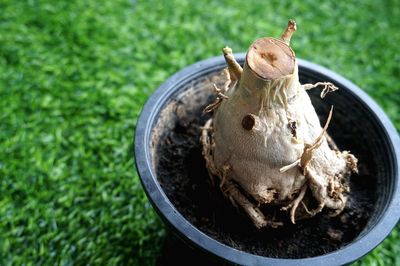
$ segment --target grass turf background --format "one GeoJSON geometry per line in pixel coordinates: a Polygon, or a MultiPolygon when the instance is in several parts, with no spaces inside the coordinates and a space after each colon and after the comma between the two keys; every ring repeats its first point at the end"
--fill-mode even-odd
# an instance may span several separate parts
{"type": "MultiPolygon", "coordinates": [[[[0,0],[0,265],[7,265],[82,265],[153,264],[165,235],[164,228],[147,201],[135,172],[132,145],[134,127],[141,108],[148,96],[169,76],[180,69],[199,60],[218,55],[222,46],[229,45],[237,52],[245,50],[254,39],[263,36],[279,36],[289,18],[295,18],[299,28],[292,41],[297,56],[323,65],[343,75],[361,87],[380,104],[400,130],[399,50],[400,6],[398,1],[347,1],[318,3],[312,0],[292,1],[244,1],[240,0],[212,1],[150,1],[106,0],[70,1],[32,0],[28,1],[0,0]]],[[[384,242],[356,265],[400,265],[399,227],[384,242]]]]}

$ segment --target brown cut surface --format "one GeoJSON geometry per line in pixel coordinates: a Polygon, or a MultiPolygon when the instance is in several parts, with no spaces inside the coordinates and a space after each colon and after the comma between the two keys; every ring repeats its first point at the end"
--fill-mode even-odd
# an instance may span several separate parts
{"type": "Polygon", "coordinates": [[[295,65],[295,55],[293,51],[287,44],[280,40],[273,38],[267,37],[256,40],[250,47],[247,53],[246,58],[247,64],[253,72],[263,79],[270,80],[278,79],[282,77],[293,73],[295,65]]]}

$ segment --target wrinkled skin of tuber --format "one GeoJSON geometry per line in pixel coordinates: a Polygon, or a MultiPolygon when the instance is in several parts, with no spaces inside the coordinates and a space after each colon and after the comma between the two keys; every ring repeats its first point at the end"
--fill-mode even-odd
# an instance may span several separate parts
{"type": "Polygon", "coordinates": [[[312,217],[326,208],[329,215],[336,215],[344,209],[349,193],[348,180],[351,172],[357,172],[357,159],[347,151],[339,151],[334,143],[326,132],[333,112],[333,107],[328,116],[325,126],[321,127],[320,122],[306,90],[323,85],[322,98],[328,92],[338,89],[332,84],[327,82],[303,85],[299,84],[298,68],[294,53],[290,46],[290,39],[296,28],[295,22],[290,20],[286,29],[280,39],[267,37],[256,40],[249,48],[243,68],[236,62],[230,48],[226,47],[222,50],[228,66],[225,70],[226,82],[224,88],[215,88],[217,95],[215,102],[206,107],[205,112],[214,112],[212,118],[203,126],[201,138],[203,153],[210,176],[218,181],[221,190],[232,203],[243,210],[250,218],[257,228],[281,226],[283,222],[262,212],[260,207],[268,205],[277,206],[283,211],[287,211],[293,224],[298,219],[312,217]],[[311,209],[308,205],[311,199],[318,204],[311,209]]]}

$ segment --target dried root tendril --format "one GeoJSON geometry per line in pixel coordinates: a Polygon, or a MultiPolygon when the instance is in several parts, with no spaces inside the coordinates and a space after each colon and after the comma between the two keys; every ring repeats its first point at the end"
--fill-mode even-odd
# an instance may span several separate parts
{"type": "Polygon", "coordinates": [[[213,84],[214,88],[214,92],[215,91],[217,95],[215,101],[206,107],[203,111],[203,113],[207,113],[212,111],[218,108],[218,107],[224,99],[228,99],[229,97],[224,94],[225,93],[229,90],[229,87],[231,83],[230,74],[228,70],[226,69],[224,69],[224,74],[226,78],[226,81],[223,89],[218,88],[215,84],[213,84]]]}
{"type": "Polygon", "coordinates": [[[220,186],[221,189],[223,187],[225,182],[227,178],[228,171],[229,171],[231,167],[228,165],[224,165],[222,168],[222,173],[221,177],[222,175],[221,181],[219,186],[220,186]]]}
{"type": "MultiPolygon", "coordinates": [[[[280,209],[285,210],[291,209],[290,212],[290,219],[293,224],[295,224],[295,214],[299,204],[301,203],[304,205],[305,205],[302,201],[305,195],[307,189],[308,187],[306,182],[301,189],[300,193],[299,194],[290,204],[280,209]]],[[[307,208],[306,210],[308,210],[307,208]]]]}
{"type": "Polygon", "coordinates": [[[311,161],[312,157],[312,152],[316,149],[321,145],[323,141],[323,137],[325,134],[331,120],[331,119],[333,112],[333,106],[332,106],[329,113],[327,120],[323,129],[321,133],[314,142],[313,144],[305,144],[304,150],[303,153],[299,159],[292,163],[288,165],[282,167],[278,170],[282,173],[287,171],[297,166],[300,166],[303,170],[303,174],[306,175],[307,173],[307,166],[310,161],[311,161]]]}
{"type": "Polygon", "coordinates": [[[290,212],[290,218],[292,223],[295,224],[295,213],[300,202],[302,202],[303,199],[305,195],[305,193],[307,189],[307,185],[305,183],[302,188],[300,193],[298,197],[293,201],[293,205],[290,212]]]}
{"type": "Polygon", "coordinates": [[[334,92],[334,91],[338,90],[338,86],[337,88],[333,83],[329,82],[318,82],[314,84],[306,84],[302,85],[305,90],[309,90],[313,88],[315,88],[319,86],[323,86],[324,87],[320,94],[320,97],[323,98],[330,92],[334,92]]]}
{"type": "Polygon", "coordinates": [[[305,145],[303,153],[300,159],[300,165],[303,170],[303,174],[306,175],[307,173],[307,166],[310,161],[311,161],[313,152],[315,149],[319,148],[323,141],[323,138],[325,134],[331,120],[333,111],[333,106],[332,106],[329,113],[327,120],[323,129],[321,133],[312,145],[307,144],[305,145]]]}
{"type": "Polygon", "coordinates": [[[207,167],[211,182],[214,186],[214,180],[213,176],[218,174],[217,173],[217,169],[214,163],[212,156],[212,140],[209,136],[208,132],[212,130],[211,123],[212,125],[212,119],[209,119],[206,123],[201,129],[202,129],[202,133],[200,139],[200,140],[202,144],[202,153],[206,163],[206,167],[207,167]]]}

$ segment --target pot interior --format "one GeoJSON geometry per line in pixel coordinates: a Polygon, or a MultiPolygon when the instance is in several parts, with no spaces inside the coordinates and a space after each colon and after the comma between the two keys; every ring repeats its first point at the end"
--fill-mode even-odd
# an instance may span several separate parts
{"type": "Polygon", "coordinates": [[[210,181],[201,152],[200,137],[200,129],[211,115],[202,113],[203,108],[214,100],[213,83],[219,85],[220,70],[198,76],[181,85],[164,104],[157,116],[151,135],[151,153],[153,169],[164,192],[175,208],[192,224],[206,234],[220,242],[237,249],[262,256],[280,258],[304,258],[325,254],[341,248],[358,238],[374,226],[386,207],[393,181],[393,160],[387,138],[375,115],[353,92],[318,73],[307,71],[300,67],[299,72],[301,83],[315,83],[319,81],[331,81],[339,87],[338,91],[329,94],[323,99],[319,98],[320,89],[309,90],[309,94],[321,121],[325,121],[331,105],[334,105],[334,113],[328,131],[340,150],[349,150],[359,159],[359,173],[351,176],[351,192],[348,205],[344,211],[336,217],[329,218],[320,214],[308,220],[299,221],[294,225],[288,222],[283,228],[258,230],[252,224],[249,219],[231,205],[221,194],[218,188],[214,188],[210,181]]]}

